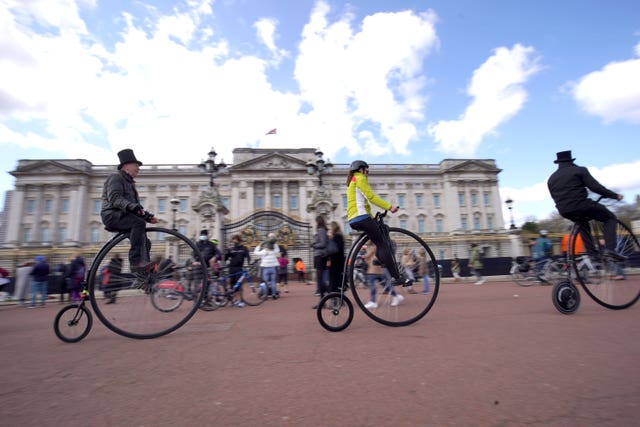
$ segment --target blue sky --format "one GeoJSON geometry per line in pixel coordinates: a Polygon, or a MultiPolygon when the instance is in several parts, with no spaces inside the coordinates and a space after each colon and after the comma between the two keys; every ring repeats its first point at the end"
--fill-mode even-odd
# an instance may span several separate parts
{"type": "MultiPolygon", "coordinates": [[[[154,1],[46,0],[0,0],[0,166],[10,172],[21,158],[85,158],[96,164],[116,164],[118,150],[129,147],[146,163],[200,163],[212,145],[223,159],[230,163],[234,147],[286,148],[319,147],[332,162],[345,163],[360,157],[371,163],[437,163],[446,158],[480,158],[497,160],[502,199],[513,198],[515,222],[547,217],[554,209],[545,186],[557,151],[572,149],[577,163],[588,167],[603,184],[633,200],[640,190],[640,2],[632,0],[426,1],[384,0],[329,1],[221,0],[154,1]],[[276,135],[264,134],[277,127],[276,135]]],[[[0,184],[1,192],[13,188],[13,177],[2,172],[0,184]]]]}

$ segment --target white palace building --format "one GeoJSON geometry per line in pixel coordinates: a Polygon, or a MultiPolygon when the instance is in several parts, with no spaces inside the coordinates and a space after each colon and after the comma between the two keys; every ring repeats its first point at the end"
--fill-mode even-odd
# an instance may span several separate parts
{"type": "MultiPolygon", "coordinates": [[[[322,154],[313,149],[270,149],[238,148],[233,150],[233,162],[213,179],[196,164],[144,164],[135,182],[142,204],[159,218],[159,226],[173,228],[190,237],[195,237],[203,228],[223,243],[234,233],[241,233],[250,248],[269,232],[276,232],[284,244],[297,250],[293,255],[309,259],[308,247],[317,215],[323,215],[329,221],[338,221],[349,240],[350,231],[346,219],[346,180],[349,164],[337,164],[321,173],[310,174],[309,167],[321,160],[322,154]]],[[[387,218],[390,225],[409,229],[425,239],[438,259],[449,259],[456,255],[462,258],[468,257],[470,243],[479,243],[486,257],[507,257],[518,255],[520,237],[506,230],[498,187],[499,169],[493,159],[446,159],[437,164],[371,164],[370,185],[376,193],[402,209],[387,218]]],[[[100,215],[103,184],[108,175],[116,171],[116,165],[95,165],[84,159],[44,160],[24,159],[10,172],[15,178],[15,189],[7,194],[0,238],[0,261],[15,265],[37,254],[46,255],[84,253],[90,258],[111,235],[102,225],[100,215]]]]}

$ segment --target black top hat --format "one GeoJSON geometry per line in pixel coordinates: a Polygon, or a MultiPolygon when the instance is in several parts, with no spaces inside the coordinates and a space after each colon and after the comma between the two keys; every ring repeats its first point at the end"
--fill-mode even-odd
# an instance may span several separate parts
{"type": "Polygon", "coordinates": [[[124,149],[117,153],[117,154],[121,163],[118,165],[118,170],[120,170],[124,164],[131,163],[138,163],[139,166],[142,166],[142,162],[136,159],[135,155],[132,149],[124,149]]]}
{"type": "Polygon", "coordinates": [[[571,157],[573,156],[572,155],[570,150],[566,151],[562,151],[556,154],[557,158],[554,162],[555,163],[568,162],[572,162],[576,159],[571,157]]]}

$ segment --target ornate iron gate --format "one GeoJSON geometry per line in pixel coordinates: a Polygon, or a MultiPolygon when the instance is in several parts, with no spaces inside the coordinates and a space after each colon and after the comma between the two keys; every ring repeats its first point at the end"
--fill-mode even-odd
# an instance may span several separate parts
{"type": "Polygon", "coordinates": [[[242,237],[243,243],[251,252],[259,244],[266,240],[268,233],[275,233],[278,245],[286,249],[289,262],[289,271],[293,272],[293,258],[302,258],[306,265],[308,274],[312,272],[312,266],[311,233],[312,229],[309,223],[300,221],[276,211],[258,211],[247,217],[236,222],[224,224],[223,229],[224,242],[230,242],[231,236],[238,234],[242,237]]]}

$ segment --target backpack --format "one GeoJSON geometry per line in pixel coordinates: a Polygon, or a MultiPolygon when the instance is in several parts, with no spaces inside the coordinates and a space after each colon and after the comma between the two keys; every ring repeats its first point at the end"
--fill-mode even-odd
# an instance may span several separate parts
{"type": "MultiPolygon", "coordinates": [[[[77,269],[73,272],[73,278],[76,282],[80,282],[84,280],[85,272],[85,266],[83,265],[79,265],[77,269]]],[[[106,268],[106,267],[107,266],[103,267],[106,268]]]]}
{"type": "Polygon", "coordinates": [[[103,286],[108,284],[109,282],[110,274],[109,267],[107,266],[103,266],[100,271],[98,279],[99,279],[99,284],[103,286]]]}

